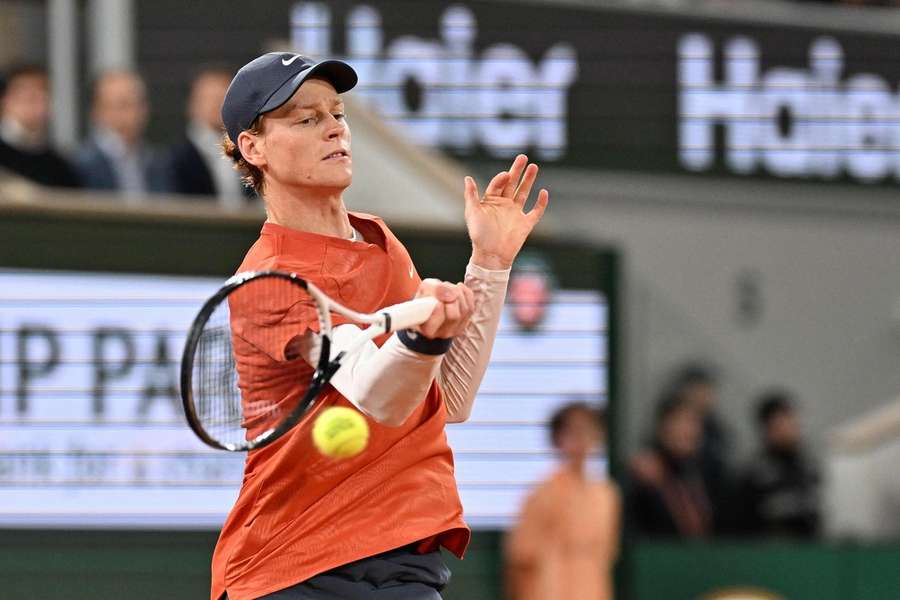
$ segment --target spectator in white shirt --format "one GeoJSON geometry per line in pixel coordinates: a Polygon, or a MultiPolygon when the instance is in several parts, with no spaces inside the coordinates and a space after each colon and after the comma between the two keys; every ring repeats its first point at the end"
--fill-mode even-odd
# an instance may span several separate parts
{"type": "Polygon", "coordinates": [[[138,201],[150,192],[164,192],[169,190],[169,184],[161,157],[143,138],[150,113],[145,86],[140,76],[130,71],[118,70],[104,73],[96,81],[93,88],[92,113],[93,132],[77,157],[77,165],[83,185],[87,188],[120,192],[128,202],[138,201]]]}

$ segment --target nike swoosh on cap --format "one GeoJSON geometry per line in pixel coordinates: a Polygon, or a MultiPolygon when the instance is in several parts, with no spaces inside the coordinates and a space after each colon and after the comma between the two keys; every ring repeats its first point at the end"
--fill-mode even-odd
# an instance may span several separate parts
{"type": "Polygon", "coordinates": [[[285,58],[280,59],[282,60],[281,61],[284,66],[288,66],[292,64],[293,62],[299,58],[300,58],[300,55],[295,55],[287,61],[285,58]]]}

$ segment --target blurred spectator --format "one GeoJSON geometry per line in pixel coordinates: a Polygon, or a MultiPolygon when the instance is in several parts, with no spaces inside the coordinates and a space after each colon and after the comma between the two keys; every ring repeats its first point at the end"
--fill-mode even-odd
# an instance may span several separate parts
{"type": "Polygon", "coordinates": [[[621,515],[621,497],[614,483],[590,480],[586,471],[587,458],[605,444],[605,417],[599,410],[582,401],[563,406],[551,419],[551,440],[562,456],[562,467],[538,487],[527,500],[517,526],[511,531],[506,548],[507,572],[507,597],[511,600],[545,600],[555,598],[577,598],[585,600],[612,600],[611,570],[618,553],[621,515]]]}
{"type": "Polygon", "coordinates": [[[251,189],[243,185],[232,161],[224,156],[221,145],[224,129],[221,117],[221,106],[233,75],[230,71],[222,69],[208,69],[201,72],[193,81],[187,109],[188,115],[186,138],[172,149],[169,166],[172,190],[177,193],[192,195],[216,196],[224,207],[235,208],[242,206],[253,193],[251,189]]]}
{"type": "Polygon", "coordinates": [[[5,75],[5,83],[0,101],[0,166],[31,180],[45,185],[65,187],[78,187],[78,178],[71,165],[49,146],[48,135],[50,112],[49,83],[46,71],[41,67],[30,65],[18,65],[9,69],[5,75]]]}
{"type": "Polygon", "coordinates": [[[701,472],[700,459],[702,420],[694,406],[682,395],[668,393],[658,405],[652,446],[632,459],[630,466],[632,480],[628,495],[629,525],[637,534],[655,537],[701,538],[710,535],[713,531],[715,513],[701,472]]]}
{"type": "Polygon", "coordinates": [[[551,266],[545,257],[536,251],[526,249],[517,257],[510,276],[507,294],[507,301],[514,320],[521,330],[530,332],[539,330],[546,319],[556,284],[551,266]]]}
{"type": "MultiPolygon", "coordinates": [[[[731,449],[731,434],[717,413],[718,399],[718,382],[713,370],[698,363],[684,365],[676,374],[671,383],[670,393],[681,397],[699,413],[702,423],[699,462],[706,489],[714,506],[721,507],[726,504],[731,494],[732,483],[730,475],[729,460],[731,449]]],[[[724,511],[717,511],[718,520],[716,526],[718,530],[727,526],[722,521],[726,516],[724,511]]]]}
{"type": "Polygon", "coordinates": [[[786,391],[772,391],[763,395],[757,405],[757,419],[761,436],[762,448],[748,466],[742,478],[739,498],[742,507],[740,525],[742,531],[748,535],[806,538],[812,538],[817,534],[820,522],[819,491],[820,478],[816,468],[803,452],[801,431],[792,397],[786,391]]]}
{"type": "Polygon", "coordinates": [[[108,71],[95,80],[92,98],[92,112],[93,132],[78,156],[77,165],[84,186],[92,189],[122,192],[129,199],[137,198],[149,192],[166,192],[169,187],[163,162],[155,150],[143,140],[143,136],[148,121],[149,111],[144,81],[137,75],[128,71],[108,71]]]}

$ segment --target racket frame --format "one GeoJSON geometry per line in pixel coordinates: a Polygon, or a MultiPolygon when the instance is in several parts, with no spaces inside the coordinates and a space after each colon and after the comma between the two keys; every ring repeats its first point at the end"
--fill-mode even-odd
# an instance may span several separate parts
{"type": "Polygon", "coordinates": [[[437,304],[437,300],[431,297],[419,298],[386,308],[376,313],[366,314],[351,310],[330,298],[316,286],[293,273],[266,270],[239,273],[227,280],[223,286],[204,303],[191,325],[182,354],[180,379],[182,403],[189,426],[201,441],[214,448],[235,452],[257,449],[273,442],[301,420],[324,387],[341,366],[342,359],[378,336],[423,323],[437,304]],[[286,417],[277,425],[242,443],[224,443],[211,436],[203,426],[195,408],[193,388],[194,358],[205,326],[214,311],[233,292],[249,282],[264,277],[272,277],[284,280],[305,290],[316,302],[320,328],[319,336],[320,346],[319,358],[309,385],[303,397],[286,417]],[[343,350],[332,358],[332,311],[356,322],[370,325],[343,350]]]}

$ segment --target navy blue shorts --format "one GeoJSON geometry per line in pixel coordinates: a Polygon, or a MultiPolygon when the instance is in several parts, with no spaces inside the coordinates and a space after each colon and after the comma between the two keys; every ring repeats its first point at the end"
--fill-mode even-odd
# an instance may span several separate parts
{"type": "Polygon", "coordinates": [[[378,600],[441,600],[440,592],[449,582],[450,572],[439,551],[422,554],[416,553],[413,546],[406,546],[344,565],[320,574],[298,584],[265,596],[259,600],[363,600],[372,598],[378,600]]]}

